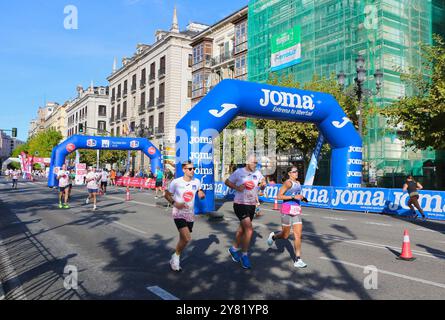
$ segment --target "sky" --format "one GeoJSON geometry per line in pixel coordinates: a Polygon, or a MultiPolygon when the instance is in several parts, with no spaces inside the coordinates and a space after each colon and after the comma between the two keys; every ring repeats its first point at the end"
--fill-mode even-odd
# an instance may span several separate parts
{"type": "Polygon", "coordinates": [[[122,57],[132,57],[138,43],[150,44],[154,42],[155,30],[170,30],[174,5],[177,7],[179,24],[181,31],[191,21],[210,25],[248,4],[248,0],[66,0],[19,0],[9,1],[1,0],[0,5],[0,129],[18,128],[18,139],[26,141],[29,127],[29,122],[37,116],[37,108],[48,102],[56,102],[62,104],[76,96],[76,86],[81,85],[85,88],[93,81],[94,85],[109,85],[106,79],[111,73],[115,56],[120,67],[122,57]],[[73,20],[69,19],[74,12],[69,6],[74,6],[77,11],[77,29],[68,29],[64,26],[73,20]]]}

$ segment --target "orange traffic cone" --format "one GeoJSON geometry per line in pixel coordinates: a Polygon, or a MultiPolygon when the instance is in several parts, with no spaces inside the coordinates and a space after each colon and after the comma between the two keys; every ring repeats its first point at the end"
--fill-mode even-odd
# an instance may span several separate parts
{"type": "Polygon", "coordinates": [[[277,197],[275,197],[274,205],[273,210],[279,210],[277,197]]]}
{"type": "Polygon", "coordinates": [[[404,231],[404,236],[402,248],[402,252],[398,259],[400,260],[411,261],[415,260],[415,259],[412,254],[410,247],[410,241],[407,228],[404,231]]]}
{"type": "Polygon", "coordinates": [[[126,194],[126,201],[130,201],[131,200],[129,187],[127,185],[126,194]]]}

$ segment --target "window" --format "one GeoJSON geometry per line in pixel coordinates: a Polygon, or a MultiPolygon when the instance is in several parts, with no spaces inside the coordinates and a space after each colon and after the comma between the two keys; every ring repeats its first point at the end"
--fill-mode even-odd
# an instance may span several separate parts
{"type": "Polygon", "coordinates": [[[162,113],[159,113],[158,122],[158,133],[164,133],[164,112],[160,112],[162,113]]]}
{"type": "Polygon", "coordinates": [[[116,136],[118,136],[119,138],[120,134],[120,127],[118,127],[120,126],[116,127],[116,136]]]}
{"type": "Polygon", "coordinates": [[[106,106],[104,105],[99,105],[99,116],[106,116],[106,106]]]}
{"type": "Polygon", "coordinates": [[[235,26],[235,53],[237,53],[247,49],[247,21],[243,21],[243,22],[235,26]]]}
{"type": "Polygon", "coordinates": [[[140,102],[140,106],[143,108],[145,105],[145,98],[146,96],[145,92],[143,92],[141,93],[140,102]]]}
{"type": "Polygon", "coordinates": [[[132,77],[132,85],[131,90],[134,91],[136,90],[136,86],[137,76],[135,73],[132,77]]]}
{"type": "Polygon", "coordinates": [[[236,58],[235,65],[235,75],[236,77],[241,76],[247,73],[247,66],[246,55],[242,55],[242,56],[236,58]]]}
{"type": "Polygon", "coordinates": [[[149,118],[149,128],[153,130],[154,124],[154,117],[152,114],[149,118]]]}
{"type": "Polygon", "coordinates": [[[113,106],[111,109],[111,121],[114,121],[114,112],[115,108],[113,106]]]}
{"type": "Polygon", "coordinates": [[[121,96],[121,84],[119,84],[118,86],[117,95],[118,100],[121,96]]]}
{"type": "Polygon", "coordinates": [[[187,96],[189,98],[193,97],[192,96],[192,81],[188,81],[187,96]]]}
{"type": "Polygon", "coordinates": [[[112,95],[111,100],[112,102],[115,101],[115,88],[113,88],[112,91],[112,95]]]}
{"type": "Polygon", "coordinates": [[[130,132],[134,132],[135,130],[135,123],[133,120],[130,124],[130,132]]]}
{"type": "Polygon", "coordinates": [[[141,78],[140,83],[141,87],[145,86],[146,82],[146,69],[144,69],[146,68],[142,69],[141,74],[141,78]]]}
{"type": "Polygon", "coordinates": [[[123,94],[126,95],[128,91],[127,88],[128,90],[128,80],[125,80],[124,83],[123,90],[123,94]]]}
{"type": "Polygon", "coordinates": [[[120,104],[117,105],[116,120],[118,120],[120,119],[120,104]]]}
{"type": "Polygon", "coordinates": [[[193,56],[194,55],[190,54],[188,56],[188,67],[192,67],[193,63],[193,56]]]}
{"type": "Polygon", "coordinates": [[[155,88],[150,88],[149,95],[150,93],[149,100],[149,105],[150,107],[154,106],[155,96],[155,88]]]}
{"type": "Polygon", "coordinates": [[[212,43],[205,42],[207,43],[202,43],[198,45],[193,48],[193,64],[196,64],[201,62],[205,59],[206,61],[211,59],[212,53],[212,43]]]}
{"type": "Polygon", "coordinates": [[[123,102],[122,113],[122,117],[126,117],[127,115],[127,101],[125,101],[123,102]]]}
{"type": "Polygon", "coordinates": [[[158,104],[163,103],[165,100],[165,83],[161,83],[159,86],[159,91],[158,104]]]}
{"type": "Polygon", "coordinates": [[[102,133],[106,131],[106,121],[98,121],[97,128],[98,128],[98,132],[102,133]]]}
{"type": "Polygon", "coordinates": [[[111,129],[111,136],[114,136],[114,129],[111,129]]]}
{"type": "Polygon", "coordinates": [[[150,66],[150,73],[149,78],[150,80],[154,80],[155,78],[156,71],[155,68],[155,62],[153,62],[150,66]]]}

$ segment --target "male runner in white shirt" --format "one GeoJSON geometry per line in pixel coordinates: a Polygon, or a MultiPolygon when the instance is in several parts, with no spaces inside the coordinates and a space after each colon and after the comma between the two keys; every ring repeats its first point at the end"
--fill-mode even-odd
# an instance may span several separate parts
{"type": "Polygon", "coordinates": [[[169,187],[165,192],[165,197],[169,203],[171,203],[173,207],[173,211],[172,213],[174,221],[179,232],[179,240],[177,244],[175,254],[174,252],[169,263],[173,271],[181,271],[180,262],[180,255],[191,240],[191,235],[194,222],[194,205],[196,192],[201,200],[205,197],[205,193],[201,189],[201,182],[196,178],[194,178],[194,173],[195,169],[193,164],[190,160],[182,164],[182,168],[184,176],[176,179],[172,181],[169,187]]]}

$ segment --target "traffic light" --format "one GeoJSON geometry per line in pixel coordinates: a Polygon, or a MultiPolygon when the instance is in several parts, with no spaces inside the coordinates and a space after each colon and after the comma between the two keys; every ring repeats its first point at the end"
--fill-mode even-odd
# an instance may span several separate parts
{"type": "Polygon", "coordinates": [[[17,137],[17,128],[12,128],[12,137],[15,138],[17,137]]]}
{"type": "Polygon", "coordinates": [[[79,133],[83,133],[83,125],[81,122],[79,125],[79,133]]]}

